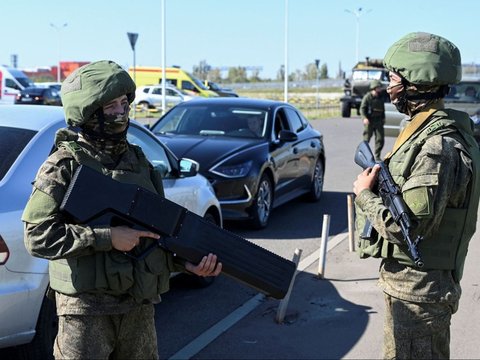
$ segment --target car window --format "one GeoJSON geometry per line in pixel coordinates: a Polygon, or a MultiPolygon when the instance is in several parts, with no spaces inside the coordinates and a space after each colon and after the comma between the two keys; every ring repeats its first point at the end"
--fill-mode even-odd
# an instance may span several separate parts
{"type": "Polygon", "coordinates": [[[275,114],[273,130],[274,132],[274,136],[273,134],[274,139],[277,139],[281,130],[286,130],[290,131],[291,130],[290,125],[287,119],[286,115],[284,111],[284,108],[278,108],[275,114]]]}
{"type": "Polygon", "coordinates": [[[24,148],[36,133],[35,131],[30,130],[7,127],[0,127],[0,154],[3,154],[0,157],[0,181],[1,181],[10,168],[24,148]]]}
{"type": "Polygon", "coordinates": [[[147,87],[143,89],[143,93],[148,93],[150,88],[148,87],[147,87]]]}
{"type": "Polygon", "coordinates": [[[239,106],[221,105],[214,105],[178,106],[174,108],[163,117],[152,129],[154,133],[169,133],[187,135],[222,136],[259,138],[264,136],[267,126],[267,116],[268,114],[266,110],[239,106]]]}
{"type": "Polygon", "coordinates": [[[166,89],[166,94],[169,96],[178,96],[178,95],[174,90],[170,89],[166,89]]]}
{"type": "Polygon", "coordinates": [[[198,91],[191,82],[187,81],[182,81],[182,89],[191,90],[189,91],[194,91],[198,92],[198,91]]]}
{"type": "Polygon", "coordinates": [[[461,82],[458,84],[450,86],[450,90],[448,94],[445,98],[445,101],[464,102],[471,102],[475,103],[480,101],[480,82],[461,82]]]}
{"type": "Polygon", "coordinates": [[[21,89],[12,79],[5,79],[5,86],[8,87],[18,90],[22,90],[21,89]]]}
{"type": "Polygon", "coordinates": [[[292,109],[286,107],[285,112],[286,114],[292,130],[296,133],[297,133],[301,131],[305,128],[305,126],[297,112],[292,109]]]}
{"type": "Polygon", "coordinates": [[[160,95],[162,94],[162,90],[159,86],[159,88],[155,88],[152,90],[152,94],[156,95],[160,95]]]}
{"type": "Polygon", "coordinates": [[[159,142],[144,130],[138,128],[134,126],[131,126],[128,131],[127,138],[130,143],[140,146],[147,158],[152,164],[155,168],[159,169],[161,174],[164,176],[168,176],[172,169],[168,156],[165,149],[163,147],[159,142]]]}

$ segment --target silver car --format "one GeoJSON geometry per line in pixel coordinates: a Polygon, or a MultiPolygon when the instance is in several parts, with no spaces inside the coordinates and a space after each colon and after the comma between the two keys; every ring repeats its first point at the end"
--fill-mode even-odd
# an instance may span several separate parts
{"type": "MultiPolygon", "coordinates": [[[[38,169],[52,149],[55,132],[65,126],[63,108],[57,107],[24,105],[20,106],[5,105],[0,107],[0,285],[0,348],[26,344],[22,347],[33,358],[46,358],[56,332],[55,323],[56,319],[53,304],[45,298],[48,281],[48,261],[31,256],[25,249],[21,216],[32,189],[32,182],[38,169]]],[[[219,203],[209,182],[197,172],[196,163],[187,159],[178,160],[166,147],[141,124],[132,121],[128,131],[128,140],[142,147],[148,159],[155,165],[162,165],[165,170],[164,185],[166,197],[222,227],[222,218],[219,203]]]]}

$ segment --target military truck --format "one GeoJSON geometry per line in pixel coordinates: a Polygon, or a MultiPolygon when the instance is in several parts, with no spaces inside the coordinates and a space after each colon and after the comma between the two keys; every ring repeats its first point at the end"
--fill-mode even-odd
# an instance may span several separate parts
{"type": "MultiPolygon", "coordinates": [[[[359,109],[363,97],[369,90],[370,82],[373,80],[380,80],[386,89],[389,82],[388,75],[388,71],[384,68],[382,59],[371,59],[367,56],[365,61],[358,62],[352,69],[352,75],[350,79],[346,79],[344,85],[344,96],[340,99],[341,103],[341,111],[342,117],[351,117],[351,109],[356,109],[358,115],[360,114],[359,109]]],[[[385,97],[385,101],[388,102],[389,98],[385,90],[381,95],[385,97]]]]}

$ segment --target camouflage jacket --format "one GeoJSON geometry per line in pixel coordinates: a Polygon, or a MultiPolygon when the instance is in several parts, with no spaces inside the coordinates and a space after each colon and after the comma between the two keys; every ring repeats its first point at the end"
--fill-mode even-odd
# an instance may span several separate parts
{"type": "Polygon", "coordinates": [[[377,96],[373,95],[371,91],[367,92],[362,99],[360,107],[360,113],[363,118],[367,118],[372,121],[382,121],[385,119],[385,115],[384,98],[378,94],[377,96]]]}
{"type": "MultiPolygon", "coordinates": [[[[402,158],[406,150],[402,146],[389,160],[388,165],[394,179],[400,187],[405,201],[412,213],[413,218],[417,225],[413,235],[422,234],[425,238],[425,244],[434,249],[441,235],[437,231],[443,224],[445,211],[449,208],[464,208],[472,190],[469,185],[472,178],[472,156],[478,157],[478,147],[473,154],[468,154],[463,144],[457,138],[459,132],[451,129],[447,130],[455,135],[444,136],[442,130],[434,131],[417,144],[412,143],[408,145],[409,149],[415,148],[415,156],[411,156],[406,159],[402,158]]],[[[382,252],[372,256],[384,258],[381,268],[379,284],[384,291],[390,295],[403,300],[421,302],[456,301],[460,296],[459,282],[454,279],[452,270],[427,269],[423,270],[402,264],[395,258],[394,253],[385,250],[393,246],[399,246],[397,251],[402,251],[404,240],[400,229],[378,195],[367,189],[361,192],[355,199],[357,210],[357,232],[361,231],[358,220],[367,217],[378,232],[379,242],[385,244],[378,247],[382,252]],[[389,242],[394,245],[386,247],[389,242]]],[[[466,137],[470,137],[471,129],[469,117],[465,114],[458,119],[466,137]]],[[[429,124],[442,120],[455,113],[438,112],[429,120],[429,124]]]]}
{"type": "MultiPolygon", "coordinates": [[[[32,194],[26,206],[22,219],[25,223],[25,246],[32,255],[50,260],[50,276],[52,277],[52,263],[59,263],[63,266],[68,266],[68,259],[79,259],[71,263],[77,263],[90,258],[94,268],[95,285],[100,283],[100,287],[72,293],[56,290],[57,309],[58,315],[71,314],[87,314],[92,315],[122,313],[138,305],[139,300],[131,293],[132,285],[117,284],[115,289],[111,287],[111,283],[102,271],[108,272],[107,265],[115,263],[115,271],[126,272],[128,258],[112,248],[109,226],[99,226],[91,227],[84,224],[73,223],[58,209],[75,170],[79,165],[70,151],[60,144],[59,148],[46,160],[37,173],[32,194]],[[124,259],[118,262],[118,257],[123,255],[124,259]],[[104,264],[99,266],[99,261],[104,264]]],[[[100,164],[116,164],[109,168],[114,171],[139,173],[141,164],[145,165],[145,160],[139,162],[137,149],[130,145],[125,153],[117,160],[104,153],[98,152],[87,143],[79,141],[75,143],[89,156],[100,164]]],[[[149,278],[159,275],[158,286],[149,295],[148,302],[160,302],[160,293],[168,291],[168,280],[170,271],[179,271],[183,268],[173,263],[172,255],[158,248],[155,257],[157,261],[155,274],[146,274],[149,278]]],[[[163,195],[163,188],[160,177],[151,176],[147,181],[151,191],[157,191],[163,195]]],[[[149,170],[144,168],[143,173],[149,174],[149,170]]],[[[142,303],[148,299],[140,299],[142,303]]],[[[83,267],[78,267],[80,272],[83,267]]]]}

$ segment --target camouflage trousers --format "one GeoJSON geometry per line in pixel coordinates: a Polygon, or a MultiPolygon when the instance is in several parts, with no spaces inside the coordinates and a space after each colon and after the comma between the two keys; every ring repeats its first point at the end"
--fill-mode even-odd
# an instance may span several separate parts
{"type": "Polygon", "coordinates": [[[450,320],[452,315],[456,310],[459,302],[451,303],[416,303],[400,300],[385,294],[385,303],[384,342],[383,353],[384,359],[449,359],[450,355],[450,320]]]}
{"type": "Polygon", "coordinates": [[[59,315],[58,333],[54,345],[54,359],[158,359],[157,340],[154,319],[154,305],[142,305],[127,313],[115,315],[59,315]]]}
{"type": "Polygon", "coordinates": [[[384,120],[373,120],[368,123],[370,124],[364,126],[363,137],[364,141],[369,142],[373,135],[375,136],[375,142],[374,153],[376,160],[381,160],[381,152],[384,146],[385,137],[384,132],[384,120]]]}

